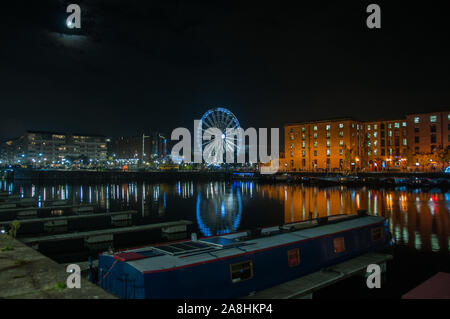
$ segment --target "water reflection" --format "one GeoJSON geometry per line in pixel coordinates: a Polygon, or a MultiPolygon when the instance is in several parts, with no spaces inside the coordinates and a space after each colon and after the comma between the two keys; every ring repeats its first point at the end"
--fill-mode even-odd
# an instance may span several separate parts
{"type": "Polygon", "coordinates": [[[314,217],[320,217],[343,213],[355,213],[360,209],[367,209],[370,214],[383,216],[389,219],[390,229],[398,244],[405,245],[419,250],[449,252],[449,244],[450,223],[449,218],[450,197],[448,193],[442,193],[438,190],[420,193],[416,191],[412,192],[362,188],[357,190],[340,187],[320,189],[314,187],[292,186],[271,186],[260,186],[266,189],[263,193],[270,197],[284,202],[284,221],[288,223],[304,220],[308,218],[308,213],[312,212],[314,217]]]}
{"type": "Polygon", "coordinates": [[[236,184],[232,185],[217,182],[199,187],[197,191],[198,192],[196,206],[196,212],[197,222],[200,230],[204,236],[210,236],[216,234],[224,234],[236,231],[238,228],[241,220],[242,208],[241,189],[236,184]]]}
{"type": "Polygon", "coordinates": [[[450,222],[449,218],[450,204],[450,193],[442,193],[439,189],[423,192],[418,190],[408,191],[402,188],[396,190],[370,189],[365,187],[357,189],[349,189],[345,187],[320,188],[297,185],[264,185],[252,182],[217,182],[203,183],[185,182],[153,184],[145,183],[135,183],[84,185],[67,184],[57,185],[14,184],[2,180],[0,190],[26,197],[37,197],[39,206],[50,200],[66,200],[72,204],[96,204],[101,211],[114,211],[128,209],[138,210],[142,223],[167,220],[188,219],[195,221],[198,232],[205,236],[226,233],[255,226],[271,226],[275,223],[290,223],[308,219],[311,212],[313,218],[332,215],[356,213],[360,209],[367,209],[370,214],[388,217],[391,231],[399,245],[405,245],[417,250],[449,252],[449,244],[450,222]]]}

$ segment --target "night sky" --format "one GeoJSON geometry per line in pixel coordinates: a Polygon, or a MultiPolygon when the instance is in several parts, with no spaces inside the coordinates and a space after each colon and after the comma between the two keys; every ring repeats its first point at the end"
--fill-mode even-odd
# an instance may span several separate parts
{"type": "Polygon", "coordinates": [[[450,12],[438,2],[382,1],[314,1],[315,5],[278,1],[169,1],[113,0],[93,1],[12,1],[18,4],[1,5],[0,88],[0,139],[18,136],[26,129],[102,134],[115,136],[140,134],[144,131],[157,130],[169,134],[175,127],[190,127],[210,107],[225,106],[235,113],[243,127],[282,127],[283,123],[350,116],[363,120],[400,117],[407,113],[450,109],[450,12]],[[80,33],[65,28],[66,7],[70,3],[80,4],[82,11],[80,33]],[[381,5],[382,30],[366,28],[366,7],[370,2],[381,5]]]}

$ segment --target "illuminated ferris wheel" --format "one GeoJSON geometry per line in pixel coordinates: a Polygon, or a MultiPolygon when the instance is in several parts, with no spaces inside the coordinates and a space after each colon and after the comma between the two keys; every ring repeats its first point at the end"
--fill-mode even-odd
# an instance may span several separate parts
{"type": "Polygon", "coordinates": [[[209,163],[214,164],[222,163],[225,155],[227,151],[239,155],[242,150],[242,141],[243,137],[240,135],[227,136],[227,129],[239,129],[240,125],[235,115],[230,111],[228,109],[219,107],[217,108],[211,109],[204,113],[197,128],[196,137],[197,148],[202,150],[209,163]],[[220,130],[220,134],[212,134],[215,130],[220,130]]]}

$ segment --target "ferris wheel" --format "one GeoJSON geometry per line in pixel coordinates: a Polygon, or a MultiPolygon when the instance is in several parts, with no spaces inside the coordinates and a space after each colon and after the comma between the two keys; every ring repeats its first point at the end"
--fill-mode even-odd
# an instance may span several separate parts
{"type": "Polygon", "coordinates": [[[226,152],[233,152],[238,155],[242,152],[242,143],[243,137],[239,134],[237,135],[227,136],[227,129],[239,129],[240,125],[235,115],[230,111],[228,109],[219,107],[217,108],[211,109],[204,113],[197,128],[196,137],[196,141],[198,149],[203,151],[208,162],[212,164],[222,163],[226,152]],[[213,135],[211,130],[219,130],[221,134],[213,135]]]}

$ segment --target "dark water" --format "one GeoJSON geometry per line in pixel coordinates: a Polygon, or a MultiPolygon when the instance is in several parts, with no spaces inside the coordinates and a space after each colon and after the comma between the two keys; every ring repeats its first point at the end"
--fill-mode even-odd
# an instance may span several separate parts
{"type": "MultiPolygon", "coordinates": [[[[432,189],[428,191],[399,189],[392,190],[380,189],[335,187],[323,188],[278,184],[274,185],[260,184],[256,182],[184,182],[157,184],[135,183],[87,185],[66,184],[62,185],[40,185],[2,182],[0,188],[25,197],[33,196],[42,201],[60,199],[75,204],[94,204],[97,212],[126,210],[131,209],[139,211],[131,223],[135,225],[184,219],[194,221],[186,236],[191,232],[196,232],[201,236],[220,234],[256,227],[265,227],[309,219],[309,211],[316,217],[347,213],[355,213],[360,209],[367,209],[370,214],[388,217],[391,232],[396,242],[393,251],[395,260],[388,267],[388,279],[385,288],[367,292],[367,287],[358,279],[349,280],[318,293],[319,297],[332,298],[336,293],[341,297],[359,297],[363,296],[384,297],[397,297],[423,281],[438,271],[450,272],[450,193],[444,193],[439,189],[432,189]]],[[[123,237],[116,245],[121,248],[161,241],[160,235],[151,234],[147,236],[123,237]]],[[[63,260],[64,251],[49,253],[52,258],[63,260]]],[[[86,224],[80,226],[82,230],[91,229],[98,226],[86,224]]]]}

